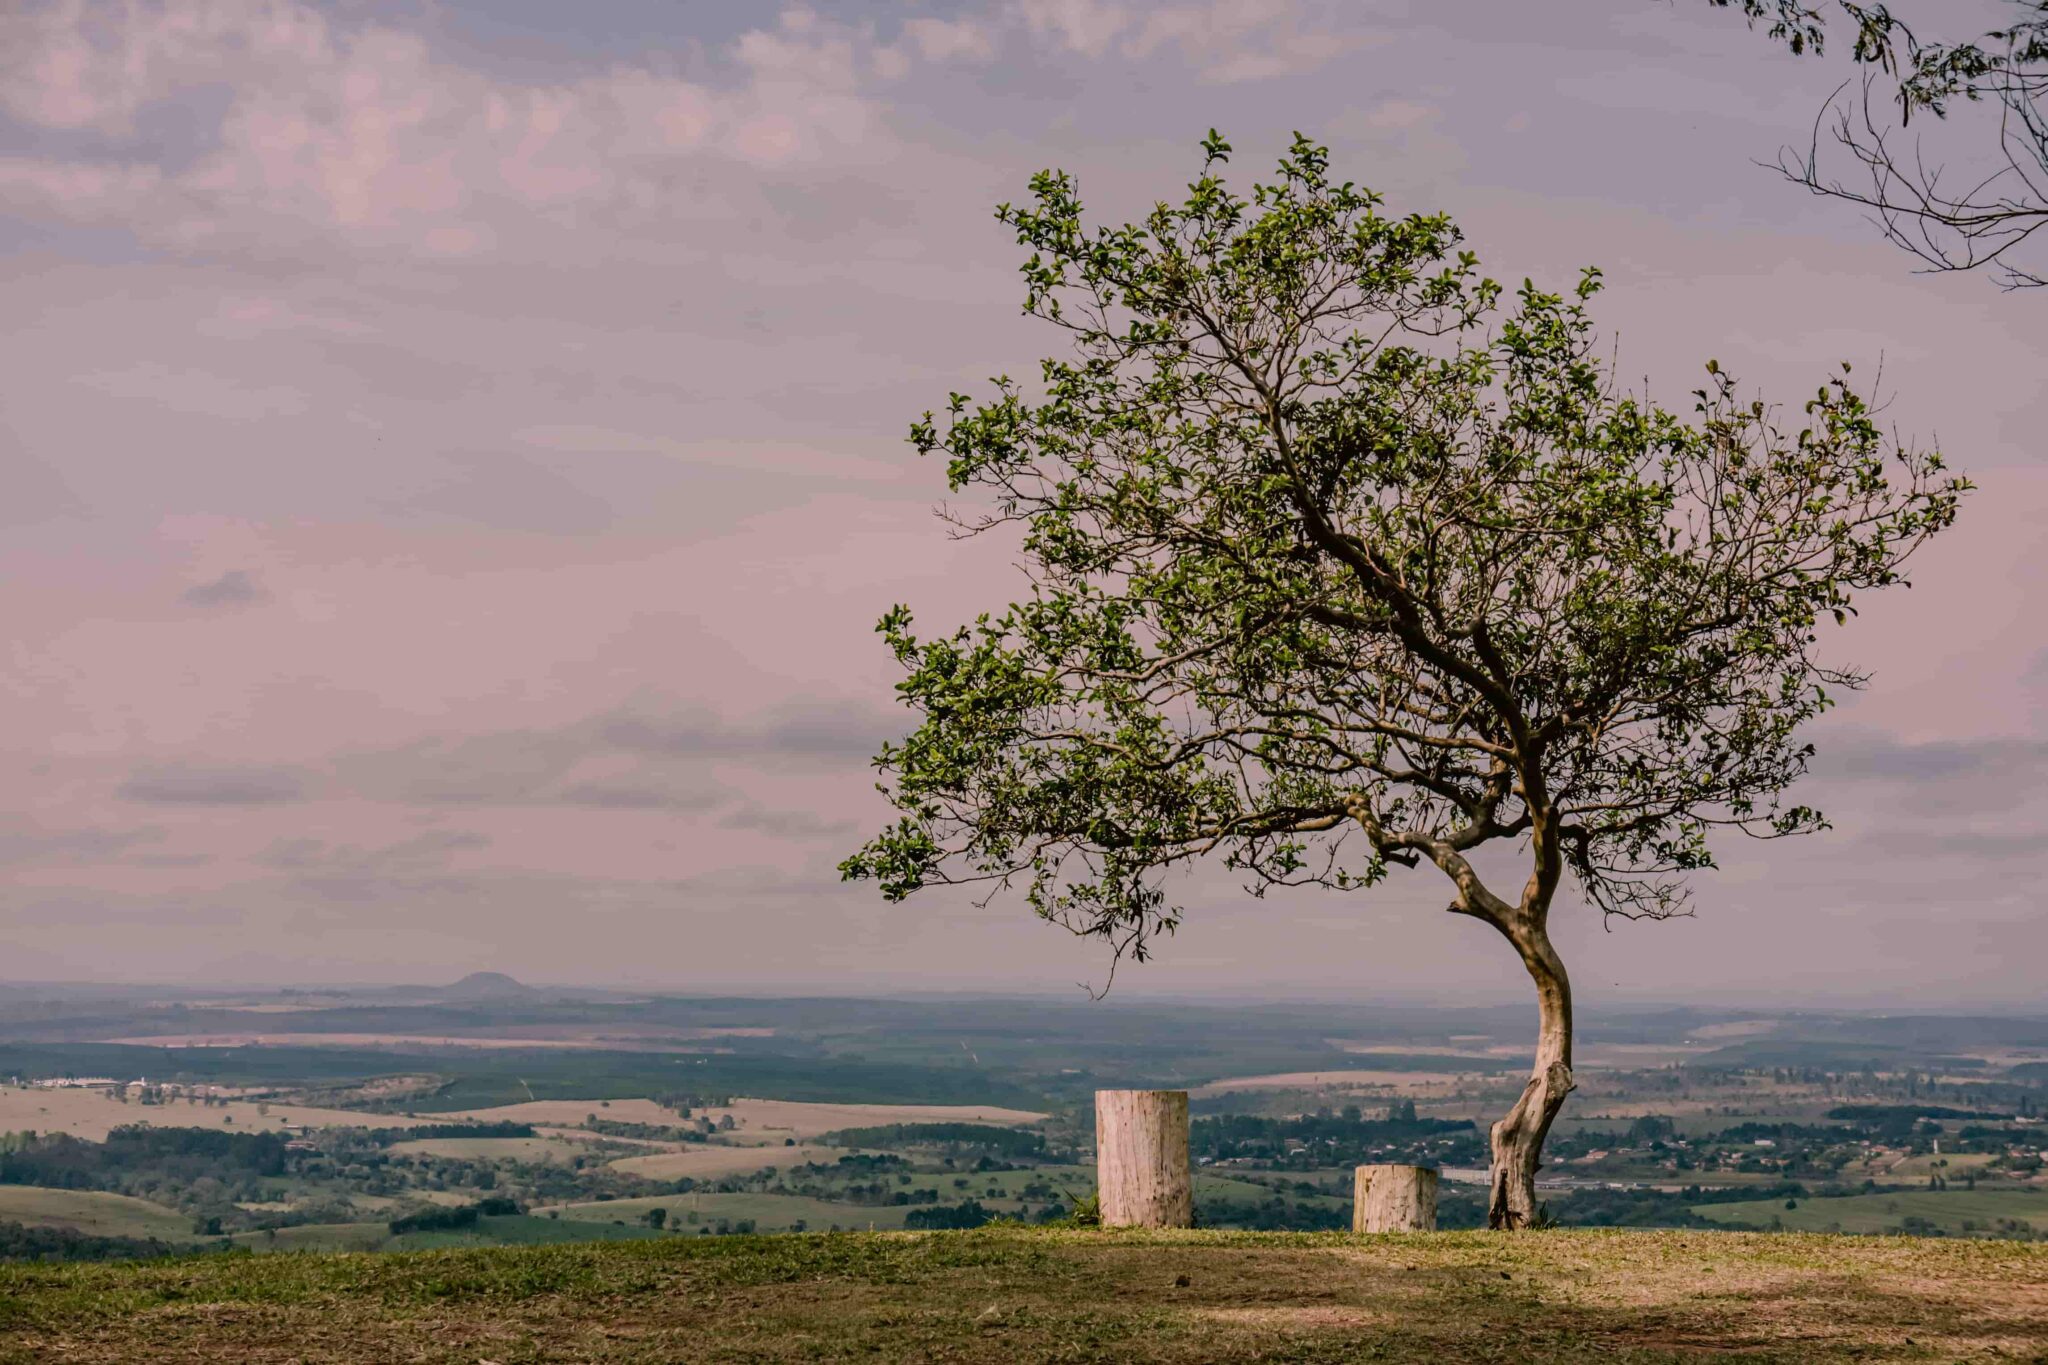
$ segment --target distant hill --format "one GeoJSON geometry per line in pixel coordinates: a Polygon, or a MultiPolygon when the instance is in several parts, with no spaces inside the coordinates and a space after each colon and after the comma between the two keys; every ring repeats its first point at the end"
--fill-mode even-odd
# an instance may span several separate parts
{"type": "Polygon", "coordinates": [[[544,993],[539,990],[526,985],[503,973],[485,971],[472,973],[446,986],[435,989],[429,993],[435,999],[447,1001],[477,1001],[515,999],[530,999],[544,993]]]}

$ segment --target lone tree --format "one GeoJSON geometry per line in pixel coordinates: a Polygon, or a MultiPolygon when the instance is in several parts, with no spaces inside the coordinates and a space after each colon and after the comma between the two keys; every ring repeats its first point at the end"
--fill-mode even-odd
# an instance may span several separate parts
{"type": "Polygon", "coordinates": [[[1071,176],[1040,173],[1029,205],[997,211],[1028,249],[1026,311],[1068,330],[1075,354],[1044,362],[1042,398],[1006,378],[979,404],[960,394],[911,429],[918,450],[947,455],[951,487],[984,495],[962,528],[1017,533],[1034,583],[1029,598],[940,639],[920,640],[900,605],[879,626],[907,674],[898,691],[923,723],[875,760],[900,818],[841,866],[896,900],[930,884],[1022,885],[1038,915],[1138,960],[1182,919],[1163,884],[1169,870],[1215,854],[1261,895],[1269,886],[1371,887],[1393,866],[1435,865],[1451,882],[1450,910],[1488,925],[1511,945],[1535,983],[1541,1015],[1533,1072],[1518,1102],[1492,1129],[1491,1224],[1529,1225],[1541,1145],[1573,1082],[1571,990],[1547,923],[1567,872],[1585,903],[1609,915],[1657,919],[1683,911],[1683,874],[1713,865],[1707,835],[1722,825],[1770,838],[1824,827],[1818,812],[1780,799],[1812,754],[1797,730],[1861,678],[1815,659],[1818,626],[1847,618],[1855,591],[1893,584],[1913,547],[1951,522],[1967,483],[1886,437],[1843,370],[1818,388],[1794,432],[1711,363],[1689,419],[1615,390],[1585,309],[1599,282],[1590,269],[1569,298],[1525,286],[1508,306],[1444,216],[1387,217],[1376,194],[1329,178],[1326,149],[1298,137],[1273,181],[1240,198],[1219,177],[1229,149],[1213,132],[1188,197],[1130,225],[1088,230],[1071,176]],[[1512,891],[1485,883],[1470,856],[1490,843],[1515,850],[1527,873],[1512,891]]]}

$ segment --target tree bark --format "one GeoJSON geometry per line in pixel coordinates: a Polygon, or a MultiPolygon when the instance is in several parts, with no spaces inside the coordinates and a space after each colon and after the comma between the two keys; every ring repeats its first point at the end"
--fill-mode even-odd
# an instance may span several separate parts
{"type": "Polygon", "coordinates": [[[1108,1227],[1176,1228],[1193,1225],[1193,1205],[1188,1150],[1188,1094],[1184,1091],[1105,1090],[1096,1092],[1096,1140],[1101,1223],[1108,1227]]]}
{"type": "Polygon", "coordinates": [[[1532,1074],[1516,1104],[1490,1130],[1491,1158],[1488,1227],[1508,1231],[1532,1226],[1541,1219],[1534,1188],[1542,1147],[1555,1117],[1574,1085],[1572,1070],[1572,1008],[1568,975],[1544,930],[1524,924],[1507,931],[1537,987],[1540,1025],[1532,1074]]]}
{"type": "Polygon", "coordinates": [[[1358,1166],[1355,1171],[1353,1231],[1359,1233],[1435,1231],[1439,1173],[1433,1168],[1400,1164],[1371,1164],[1358,1166]]]}

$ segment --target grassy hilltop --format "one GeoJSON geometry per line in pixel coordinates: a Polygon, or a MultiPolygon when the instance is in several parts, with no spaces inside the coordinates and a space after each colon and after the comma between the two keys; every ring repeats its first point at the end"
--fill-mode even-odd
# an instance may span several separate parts
{"type": "Polygon", "coordinates": [[[209,1257],[154,1262],[0,1266],[0,1361],[584,1362],[889,1360],[1225,1362],[1691,1361],[1728,1351],[1759,1362],[2048,1360],[2048,1245],[1998,1242],[1671,1231],[1558,1231],[1509,1237],[1477,1233],[1360,1239],[1337,1235],[988,1229],[967,1233],[731,1237],[352,1256],[209,1257]]]}

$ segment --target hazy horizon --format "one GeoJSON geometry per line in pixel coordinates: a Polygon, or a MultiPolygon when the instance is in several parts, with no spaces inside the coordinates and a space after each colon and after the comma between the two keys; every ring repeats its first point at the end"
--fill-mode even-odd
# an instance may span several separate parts
{"type": "MultiPolygon", "coordinates": [[[[1556,932],[1582,1009],[1641,1000],[2018,1008],[2041,998],[2048,860],[2048,390],[2048,298],[1914,272],[1863,221],[1754,165],[1803,140],[1847,62],[1799,60],[1701,0],[1435,6],[1284,0],[1038,0],[782,7],[169,0],[132,6],[20,5],[0,17],[0,272],[11,393],[0,426],[0,596],[8,612],[0,905],[11,980],[423,984],[490,969],[527,981],[850,994],[928,986],[1060,996],[1103,981],[1105,956],[1032,918],[1019,899],[925,894],[893,906],[832,870],[884,816],[865,758],[906,724],[873,622],[899,600],[935,628],[1009,601],[1019,580],[999,546],[950,542],[933,516],[944,473],[903,441],[920,412],[1060,349],[1060,334],[1018,316],[1020,251],[990,213],[1044,166],[1072,169],[1095,218],[1117,222],[1193,177],[1211,125],[1234,143],[1233,179],[1259,178],[1297,127],[1330,143],[1337,173],[1384,190],[1393,211],[1448,210],[1495,278],[1562,285],[1593,263],[1609,282],[1595,309],[1627,375],[1679,405],[1710,356],[1762,394],[1795,404],[1841,361],[1878,369],[1899,431],[1940,445],[1982,488],[1912,576],[1826,643],[1831,660],[1870,668],[1873,685],[1815,729],[1815,774],[1797,793],[1835,818],[1834,833],[1778,846],[1722,842],[1724,869],[1695,878],[1696,919],[1613,926],[1561,904],[1556,932]]],[[[1188,881],[1186,927],[1116,988],[1136,996],[1522,1003],[1528,981],[1489,930],[1445,912],[1441,879],[1417,870],[1352,896],[1304,891],[1253,901],[1220,876],[1188,881]]],[[[1998,5],[1944,9],[1957,34],[1989,27],[1998,5]]]]}
{"type": "MultiPolygon", "coordinates": [[[[583,980],[512,977],[519,985],[543,993],[591,993],[700,999],[833,999],[855,1001],[982,999],[1113,1007],[1166,1005],[1257,1007],[1330,1006],[1409,1012],[1527,1011],[1533,1016],[1534,1004],[1512,993],[1480,993],[1467,1000],[1446,1000],[1437,995],[1377,990],[1368,996],[1333,985],[1304,992],[1274,981],[1234,983],[1201,990],[1156,990],[1120,975],[1109,992],[1101,994],[1099,981],[1016,987],[993,981],[946,986],[918,985],[905,981],[871,980],[841,989],[797,981],[664,981],[623,977],[583,980]]],[[[1814,1015],[2048,1018],[2048,1008],[2037,995],[2004,999],[1914,999],[1909,1002],[1850,996],[1814,996],[1790,1006],[1778,997],[1744,997],[1733,991],[1680,996],[1609,990],[1577,1011],[1586,1019],[1671,1011],[1787,1016],[1814,1015]]],[[[456,977],[254,981],[197,978],[147,979],[42,980],[0,977],[0,990],[142,992],[249,997],[292,991],[305,994],[439,990],[471,975],[505,975],[487,967],[456,977]]]]}

